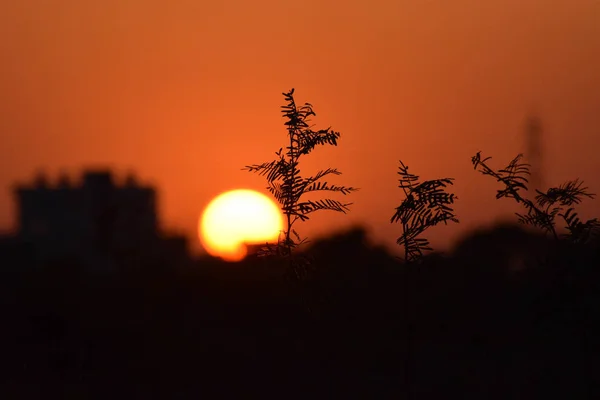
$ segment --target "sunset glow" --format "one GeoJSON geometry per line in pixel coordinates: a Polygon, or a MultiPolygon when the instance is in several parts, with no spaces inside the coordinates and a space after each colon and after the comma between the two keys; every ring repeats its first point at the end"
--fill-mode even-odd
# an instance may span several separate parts
{"type": "Polygon", "coordinates": [[[209,254],[220,257],[228,261],[239,261],[245,257],[246,253],[245,244],[257,244],[272,241],[277,239],[283,223],[281,212],[275,203],[265,195],[255,191],[244,189],[240,189],[223,193],[212,200],[202,214],[199,225],[199,236],[204,247],[209,254]]]}
{"type": "MultiPolygon", "coordinates": [[[[9,231],[18,225],[10,185],[27,180],[40,169],[55,178],[63,170],[76,177],[85,166],[109,167],[118,175],[131,170],[161,191],[156,201],[162,225],[186,235],[194,255],[202,252],[198,236],[199,207],[227,188],[263,188],[263,178],[239,170],[247,164],[271,159],[274,151],[287,143],[281,112],[282,92],[296,87],[297,103],[311,102],[317,113],[312,123],[342,132],[340,147],[319,151],[304,160],[304,174],[332,166],[344,172],[339,181],[362,189],[353,195],[351,217],[326,212],[297,228],[310,239],[344,228],[350,222],[372,227],[373,239],[396,251],[397,227],[388,221],[399,197],[395,171],[400,158],[424,177],[448,176],[456,179],[457,210],[462,223],[431,232],[428,238],[446,249],[469,228],[514,215],[513,203],[495,201],[496,182],[475,174],[468,160],[479,149],[499,163],[527,150],[523,128],[530,113],[538,115],[543,126],[544,173],[548,184],[577,176],[593,189],[600,187],[600,159],[597,154],[600,120],[600,2],[596,0],[516,0],[412,1],[406,0],[281,2],[276,0],[215,2],[139,0],[120,1],[60,0],[0,1],[0,107],[1,111],[0,230],[9,231]],[[289,34],[301,22],[303,34],[291,40],[289,34]],[[303,55],[290,63],[290,53],[303,55]]],[[[596,206],[584,202],[582,212],[593,214],[596,206]]]]}

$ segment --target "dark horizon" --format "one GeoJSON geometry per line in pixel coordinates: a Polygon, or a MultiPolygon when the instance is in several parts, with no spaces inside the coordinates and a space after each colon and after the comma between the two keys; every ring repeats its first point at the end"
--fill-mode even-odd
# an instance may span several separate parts
{"type": "Polygon", "coordinates": [[[204,396],[259,396],[263,398],[293,398],[347,396],[386,398],[393,395],[421,399],[436,399],[447,396],[466,398],[538,398],[556,396],[582,399],[593,393],[600,374],[598,354],[592,350],[598,345],[599,248],[572,247],[512,225],[474,233],[447,256],[429,255],[420,263],[409,268],[381,248],[368,243],[365,232],[358,229],[313,243],[306,255],[312,259],[305,278],[298,279],[285,260],[253,257],[233,264],[207,257],[190,264],[176,265],[171,258],[135,260],[114,271],[89,270],[71,258],[58,259],[43,267],[30,265],[16,253],[2,252],[0,293],[3,328],[0,332],[3,370],[0,393],[8,398],[147,398],[196,398],[204,396]]]}

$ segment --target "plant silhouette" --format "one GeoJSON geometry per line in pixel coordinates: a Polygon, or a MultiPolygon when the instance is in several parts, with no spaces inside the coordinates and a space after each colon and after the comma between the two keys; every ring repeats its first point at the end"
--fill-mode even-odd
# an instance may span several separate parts
{"type": "Polygon", "coordinates": [[[277,158],[273,161],[247,166],[242,170],[254,172],[266,177],[268,184],[267,188],[280,204],[286,221],[285,229],[276,246],[266,246],[263,254],[275,254],[289,258],[291,263],[294,249],[306,242],[306,238],[301,239],[294,227],[296,222],[309,220],[309,215],[317,211],[328,210],[345,213],[352,203],[344,203],[329,198],[317,200],[304,200],[302,196],[314,192],[336,192],[347,195],[358,189],[351,187],[334,185],[322,180],[329,176],[342,174],[335,168],[329,168],[318,171],[314,176],[302,177],[299,166],[301,157],[310,154],[317,146],[328,145],[337,146],[337,142],[340,137],[340,133],[330,128],[315,130],[309,125],[310,117],[316,115],[311,104],[297,105],[294,98],[294,88],[283,95],[287,104],[281,107],[286,126],[289,144],[284,149],[280,148],[276,153],[277,158]]]}
{"type": "Polygon", "coordinates": [[[595,195],[589,192],[587,187],[578,179],[568,181],[556,187],[552,187],[544,192],[535,189],[536,194],[533,201],[525,197],[521,193],[528,190],[528,177],[530,173],[530,165],[522,161],[523,154],[519,154],[504,168],[497,171],[488,166],[487,162],[492,157],[481,158],[481,151],[471,158],[474,168],[482,173],[493,177],[505,187],[497,191],[496,198],[511,198],[526,208],[526,213],[516,213],[520,223],[538,228],[552,235],[556,240],[565,239],[574,243],[586,243],[600,236],[600,222],[595,218],[582,222],[573,206],[581,203],[585,197],[594,199],[595,195]],[[564,221],[567,233],[560,235],[557,231],[557,216],[564,221]]]}
{"type": "Polygon", "coordinates": [[[401,222],[403,233],[397,240],[397,244],[404,247],[404,256],[406,263],[414,262],[422,258],[424,251],[432,250],[428,240],[419,236],[426,230],[442,222],[446,225],[448,221],[459,222],[454,213],[452,206],[457,197],[453,193],[449,193],[445,190],[449,185],[453,185],[453,178],[443,178],[419,182],[419,176],[409,173],[406,165],[401,160],[398,174],[400,174],[399,187],[403,190],[405,197],[391,219],[391,223],[401,222]]]}

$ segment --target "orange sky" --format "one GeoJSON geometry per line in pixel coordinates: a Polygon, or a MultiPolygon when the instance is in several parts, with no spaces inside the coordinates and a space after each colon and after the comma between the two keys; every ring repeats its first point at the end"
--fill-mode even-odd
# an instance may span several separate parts
{"type": "MultiPolygon", "coordinates": [[[[469,159],[478,150],[494,156],[499,166],[523,149],[523,122],[529,110],[538,110],[545,127],[546,182],[553,184],[578,176],[600,193],[600,160],[597,156],[600,116],[600,0],[358,0],[285,2],[272,0],[202,2],[195,0],[21,0],[0,2],[0,225],[8,229],[14,224],[10,185],[16,181],[29,181],[40,167],[55,175],[62,169],[76,175],[83,166],[109,165],[121,174],[133,168],[141,179],[160,187],[161,218],[165,226],[195,235],[198,215],[210,198],[227,189],[243,187],[263,190],[262,178],[240,170],[246,164],[270,160],[286,138],[279,110],[283,91],[295,86],[298,102],[311,101],[318,115],[314,122],[343,132],[339,148],[316,151],[302,171],[333,166],[345,173],[336,182],[362,188],[351,198],[355,203],[351,215],[318,214],[299,231],[314,236],[356,222],[369,226],[377,239],[393,245],[400,229],[388,222],[401,198],[396,175],[399,158],[426,178],[456,176],[457,210],[462,222],[458,227],[437,229],[429,235],[437,245],[475,225],[487,223],[512,210],[509,200],[496,202],[493,182],[473,171],[469,159]]],[[[587,214],[599,209],[600,200],[588,201],[587,214]]]]}

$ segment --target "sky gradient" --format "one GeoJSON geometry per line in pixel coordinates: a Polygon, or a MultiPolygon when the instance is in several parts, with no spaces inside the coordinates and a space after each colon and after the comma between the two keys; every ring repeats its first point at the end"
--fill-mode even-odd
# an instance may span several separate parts
{"type": "MultiPolygon", "coordinates": [[[[159,188],[160,218],[166,228],[185,232],[196,240],[197,219],[206,204],[222,191],[239,188],[265,189],[261,177],[240,170],[246,165],[270,160],[284,143],[286,134],[279,108],[283,103],[282,92],[296,87],[296,101],[312,103],[318,116],[312,120],[319,127],[331,126],[343,134],[337,148],[319,149],[306,160],[303,173],[334,166],[344,173],[334,182],[361,188],[349,198],[354,202],[350,215],[318,213],[298,231],[312,237],[353,224],[367,225],[376,239],[393,247],[400,230],[388,221],[402,198],[396,175],[399,158],[422,178],[454,177],[460,226],[434,229],[429,235],[434,245],[445,246],[466,230],[490,222],[515,210],[509,200],[495,201],[495,183],[473,170],[469,158],[479,150],[494,157],[491,164],[500,167],[525,148],[523,132],[527,115],[533,111],[541,117],[544,128],[545,181],[552,186],[577,176],[600,194],[600,158],[598,154],[600,123],[600,0],[405,0],[280,2],[274,0],[201,2],[189,0],[22,0],[0,1],[0,228],[9,230],[14,224],[11,184],[28,181],[42,168],[55,178],[63,170],[75,177],[85,167],[110,166],[122,177],[129,170],[159,188]]],[[[583,216],[600,216],[600,199],[585,202],[583,216]]]]}

